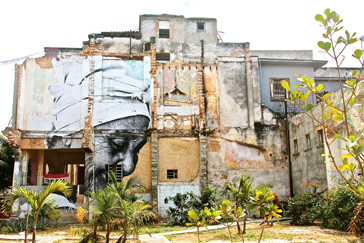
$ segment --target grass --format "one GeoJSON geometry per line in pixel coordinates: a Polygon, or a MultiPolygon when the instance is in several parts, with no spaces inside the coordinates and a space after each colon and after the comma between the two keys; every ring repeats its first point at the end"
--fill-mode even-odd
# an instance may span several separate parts
{"type": "MultiPolygon", "coordinates": [[[[308,226],[292,226],[287,222],[278,222],[280,223],[275,223],[273,227],[266,227],[263,236],[262,240],[273,240],[275,239],[292,241],[293,240],[301,242],[311,241],[318,242],[333,242],[337,243],[342,242],[348,243],[347,239],[354,240],[355,236],[345,232],[340,232],[332,230],[328,230],[320,229],[320,225],[308,226]]],[[[37,236],[60,236],[69,237],[68,234],[73,229],[79,229],[79,225],[59,225],[58,228],[52,227],[43,231],[37,231],[37,236]]],[[[212,229],[214,230],[204,231],[200,233],[201,242],[206,242],[215,240],[230,241],[229,235],[227,229],[212,229]]],[[[174,226],[159,224],[153,224],[146,226],[151,234],[195,229],[194,227],[180,226],[174,226]]],[[[261,227],[255,223],[249,223],[247,226],[247,231],[244,237],[245,241],[249,241],[258,240],[261,232],[261,227]]],[[[165,237],[173,242],[179,241],[192,242],[197,242],[197,233],[181,233],[183,234],[166,235],[165,237]]],[[[233,238],[233,242],[242,242],[241,235],[238,235],[236,230],[232,230],[233,238]]],[[[121,236],[121,231],[119,230],[113,230],[111,236],[121,236]]],[[[79,242],[79,240],[60,240],[54,242],[79,242]]],[[[127,242],[140,242],[136,239],[132,239],[127,242]]],[[[86,224],[83,228],[90,230],[90,226],[86,224]]],[[[139,234],[146,234],[145,230],[140,230],[139,234]]],[[[100,230],[99,233],[105,236],[105,231],[100,230]]]]}

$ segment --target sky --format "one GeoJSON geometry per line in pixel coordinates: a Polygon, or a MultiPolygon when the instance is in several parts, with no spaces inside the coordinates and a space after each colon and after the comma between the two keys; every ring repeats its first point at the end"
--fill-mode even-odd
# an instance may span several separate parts
{"type": "MultiPolygon", "coordinates": [[[[106,31],[120,31],[137,30],[139,26],[139,14],[164,14],[183,15],[187,17],[208,17],[217,19],[218,30],[224,42],[250,42],[250,50],[312,50],[314,60],[329,60],[328,56],[321,52],[317,46],[317,42],[322,39],[323,29],[315,19],[316,14],[323,13],[326,7],[336,11],[343,20],[344,29],[351,33],[357,31],[357,37],[364,36],[364,18],[362,14],[364,10],[364,0],[341,1],[337,0],[308,0],[304,1],[288,0],[252,0],[248,1],[242,0],[207,1],[203,0],[141,0],[137,1],[107,0],[100,1],[66,0],[61,1],[49,0],[45,1],[37,0],[18,0],[5,2],[0,11],[0,19],[2,34],[0,40],[0,62],[38,53],[37,57],[42,56],[44,47],[82,47],[82,42],[88,40],[88,34],[106,31]]],[[[12,115],[13,90],[14,82],[14,63],[0,66],[0,132],[8,125],[12,115]]],[[[359,42],[349,47],[342,67],[356,67],[360,65],[350,57],[354,50],[362,48],[359,42]]],[[[327,66],[335,65],[331,60],[327,66]]],[[[23,63],[23,59],[17,63],[23,63]]]]}

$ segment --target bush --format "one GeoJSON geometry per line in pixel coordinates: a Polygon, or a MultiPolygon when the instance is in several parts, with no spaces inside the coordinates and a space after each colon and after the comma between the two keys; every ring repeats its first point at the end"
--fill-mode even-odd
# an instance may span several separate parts
{"type": "Polygon", "coordinates": [[[200,195],[197,195],[192,192],[187,192],[182,194],[178,193],[173,197],[169,197],[169,200],[172,200],[174,204],[174,207],[170,207],[167,210],[167,215],[173,219],[173,224],[179,224],[183,225],[188,222],[189,222],[189,218],[188,211],[192,209],[198,212],[202,210],[206,207],[210,208],[215,206],[215,202],[219,192],[215,188],[208,186],[202,189],[200,195]]]}
{"type": "Polygon", "coordinates": [[[318,187],[314,186],[312,192],[307,192],[302,195],[296,196],[288,200],[288,209],[287,215],[292,217],[291,225],[308,225],[313,224],[316,219],[320,219],[322,212],[322,208],[325,204],[327,199],[324,198],[324,193],[328,191],[326,189],[322,191],[318,191],[318,187]]]}
{"type": "Polygon", "coordinates": [[[342,185],[334,188],[330,191],[329,196],[329,200],[327,200],[327,204],[323,206],[321,215],[322,227],[332,229],[344,231],[348,231],[348,226],[351,220],[354,215],[354,211],[356,207],[361,201],[359,196],[352,191],[349,187],[342,185]]]}

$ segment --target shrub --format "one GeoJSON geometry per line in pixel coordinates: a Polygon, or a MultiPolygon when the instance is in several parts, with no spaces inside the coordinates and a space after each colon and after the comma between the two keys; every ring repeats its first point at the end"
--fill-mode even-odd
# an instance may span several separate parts
{"type": "Polygon", "coordinates": [[[327,204],[323,206],[321,215],[322,227],[332,229],[344,231],[348,231],[348,226],[351,220],[354,215],[354,211],[358,204],[361,203],[360,197],[356,194],[348,187],[341,184],[341,185],[332,189],[329,194],[329,200],[327,200],[327,204]]]}
{"type": "Polygon", "coordinates": [[[324,197],[324,193],[328,191],[326,189],[322,191],[318,191],[318,187],[314,186],[312,192],[307,192],[302,195],[294,196],[296,197],[288,199],[288,205],[289,211],[288,209],[287,215],[292,217],[291,225],[308,225],[313,224],[315,220],[321,218],[322,208],[325,204],[326,200],[324,197]]]}
{"type": "Polygon", "coordinates": [[[172,200],[174,204],[174,207],[168,207],[167,212],[168,216],[172,218],[173,220],[172,224],[180,224],[182,225],[189,222],[189,218],[188,211],[192,209],[199,212],[205,208],[205,207],[210,208],[215,206],[215,202],[218,195],[218,192],[216,188],[210,187],[209,185],[202,189],[200,195],[197,195],[192,192],[187,192],[182,194],[178,193],[173,197],[169,197],[169,200],[172,200]]]}

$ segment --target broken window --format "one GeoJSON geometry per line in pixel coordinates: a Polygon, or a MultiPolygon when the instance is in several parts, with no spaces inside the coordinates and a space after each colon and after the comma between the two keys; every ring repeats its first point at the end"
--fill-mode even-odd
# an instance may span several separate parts
{"type": "MultiPolygon", "coordinates": [[[[117,180],[117,182],[121,182],[123,178],[123,171],[122,164],[106,164],[106,172],[108,173],[113,172],[117,180]]],[[[107,173],[107,180],[110,184],[111,181],[111,178],[110,178],[107,173]]]]}
{"type": "MultiPolygon", "coordinates": [[[[281,82],[282,80],[286,80],[289,84],[289,79],[287,78],[270,78],[270,86],[271,100],[274,101],[284,101],[285,97],[285,94],[286,90],[282,87],[281,82]]],[[[287,96],[288,98],[288,94],[287,92],[287,96]]]]}
{"type": "Polygon", "coordinates": [[[167,170],[167,178],[170,179],[177,179],[178,177],[178,173],[177,172],[179,171],[175,170],[167,170]]]}
{"type": "Polygon", "coordinates": [[[170,30],[170,25],[169,21],[159,21],[159,38],[169,38],[170,30]]]}
{"type": "Polygon", "coordinates": [[[294,154],[297,154],[298,152],[298,143],[296,138],[293,142],[294,142],[294,154]]]}
{"type": "Polygon", "coordinates": [[[311,147],[311,145],[310,134],[306,134],[306,149],[310,149],[311,147]]]}
{"type": "Polygon", "coordinates": [[[156,53],[156,61],[170,61],[170,53],[156,53]]]}
{"type": "Polygon", "coordinates": [[[197,22],[197,31],[205,31],[205,23],[203,22],[197,22]]]}

